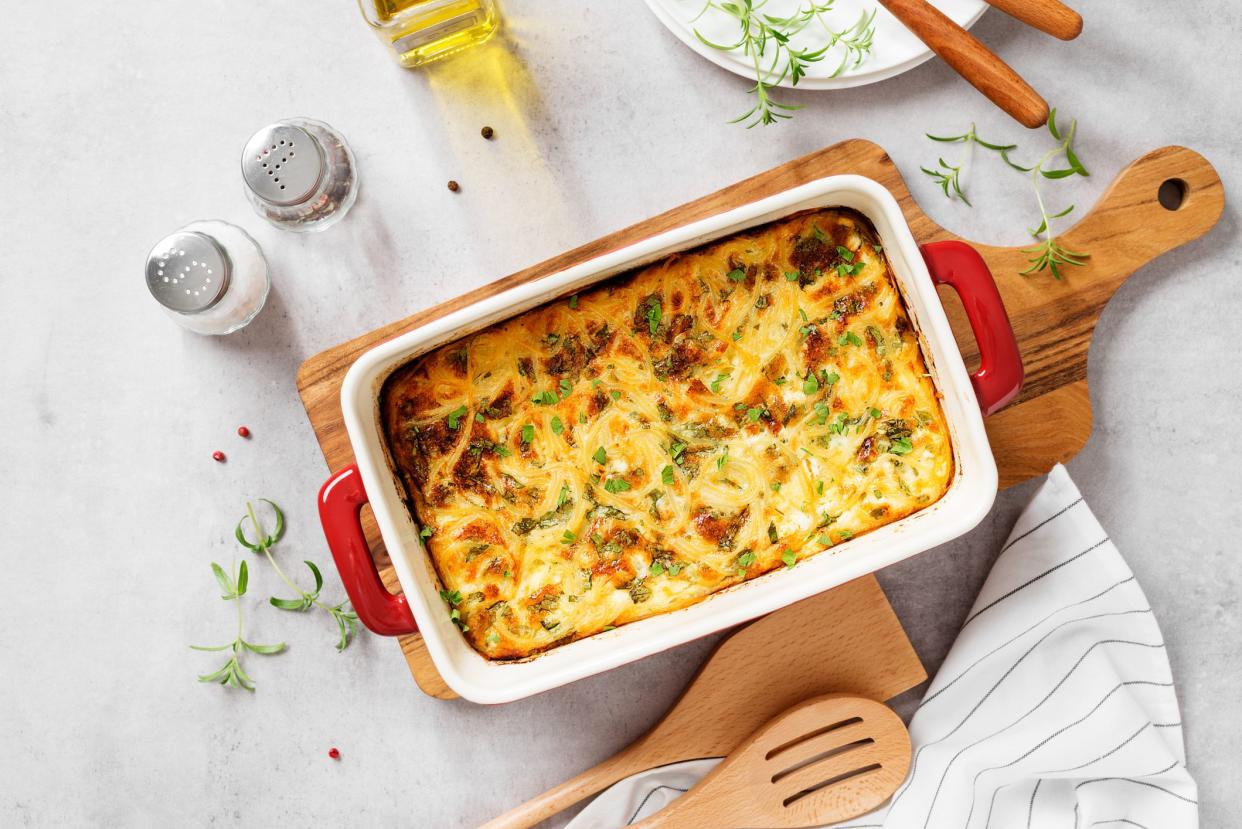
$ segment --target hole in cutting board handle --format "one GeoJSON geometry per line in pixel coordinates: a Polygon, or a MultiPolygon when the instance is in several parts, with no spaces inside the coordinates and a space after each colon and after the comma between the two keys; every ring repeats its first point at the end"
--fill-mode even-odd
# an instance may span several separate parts
{"type": "Polygon", "coordinates": [[[1173,211],[1179,210],[1184,205],[1189,189],[1185,181],[1179,178],[1171,178],[1163,181],[1158,190],[1158,201],[1166,210],[1173,211]]]}

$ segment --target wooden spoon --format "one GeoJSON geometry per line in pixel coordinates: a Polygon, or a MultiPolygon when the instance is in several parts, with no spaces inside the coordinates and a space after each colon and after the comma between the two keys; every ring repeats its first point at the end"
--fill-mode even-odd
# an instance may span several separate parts
{"type": "Polygon", "coordinates": [[[926,679],[926,674],[874,577],[866,576],[773,613],[734,632],[720,644],[671,710],[652,730],[612,758],[485,824],[484,829],[525,829],[632,774],[678,761],[726,755],[770,719],[807,699],[833,691],[886,700],[926,679]]]}
{"type": "Polygon", "coordinates": [[[1046,122],[1050,110],[1046,101],[1001,59],[959,25],[924,0],[879,0],[882,5],[944,61],[999,107],[1028,128],[1038,127],[1046,122]]]}
{"type": "Polygon", "coordinates": [[[771,720],[728,756],[694,787],[660,811],[637,824],[634,829],[655,829],[674,826],[680,829],[744,829],[749,826],[770,829],[819,826],[853,818],[873,810],[890,798],[908,774],[911,758],[911,742],[903,722],[891,709],[872,700],[844,695],[828,695],[808,701],[771,720]]]}
{"type": "Polygon", "coordinates": [[[1083,26],[1082,16],[1059,0],[985,0],[992,6],[1030,26],[1062,40],[1073,40],[1081,33],[1083,26]]]}

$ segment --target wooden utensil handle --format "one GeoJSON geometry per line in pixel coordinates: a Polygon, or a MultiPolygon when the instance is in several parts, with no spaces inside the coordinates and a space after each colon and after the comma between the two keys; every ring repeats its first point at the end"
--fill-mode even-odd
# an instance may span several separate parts
{"type": "Polygon", "coordinates": [[[964,29],[925,0],[880,0],[881,4],[959,74],[999,107],[1028,128],[1038,127],[1046,122],[1049,110],[1046,101],[1009,66],[964,29]]]}
{"type": "Polygon", "coordinates": [[[636,761],[635,747],[641,744],[641,740],[627,749],[592,768],[486,823],[479,829],[526,829],[541,822],[586,798],[635,773],[645,770],[648,766],[636,761]]]}
{"type": "Polygon", "coordinates": [[[1059,39],[1068,41],[1076,38],[1082,32],[1083,22],[1081,15],[1058,0],[985,0],[992,6],[1022,22],[1059,39]]]}

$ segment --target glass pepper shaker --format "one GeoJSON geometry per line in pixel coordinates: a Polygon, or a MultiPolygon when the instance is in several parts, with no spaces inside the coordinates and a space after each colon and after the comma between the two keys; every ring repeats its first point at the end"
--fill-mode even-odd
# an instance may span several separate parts
{"type": "Polygon", "coordinates": [[[342,136],[326,123],[305,118],[293,118],[271,124],[257,131],[246,144],[241,161],[247,196],[252,206],[259,215],[279,228],[297,232],[322,231],[344,217],[356,199],[358,187],[355,157],[342,136]]]}
{"type": "Polygon", "coordinates": [[[241,228],[221,220],[196,221],[167,236],[154,246],[147,257],[145,276],[148,289],[170,317],[183,327],[199,334],[224,335],[243,328],[256,316],[265,303],[270,287],[267,264],[259,245],[241,228]]]}

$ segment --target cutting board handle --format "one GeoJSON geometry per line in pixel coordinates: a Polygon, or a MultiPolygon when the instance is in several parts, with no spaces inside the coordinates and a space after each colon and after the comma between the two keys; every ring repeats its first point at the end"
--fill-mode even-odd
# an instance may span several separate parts
{"type": "MultiPolygon", "coordinates": [[[[1114,288],[1141,266],[1170,250],[1204,235],[1218,222],[1224,208],[1224,190],[1216,170],[1202,155],[1185,147],[1167,146],[1147,153],[1123,169],[1091,210],[1077,224],[1061,235],[1062,244],[1073,250],[1085,250],[1091,253],[1090,265],[1082,272],[1097,275],[1097,280],[1115,282],[1114,288]]],[[[1070,269],[1067,280],[1073,283],[1079,277],[1079,269],[1070,269]]]]}

